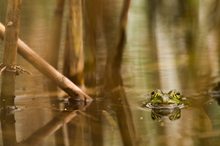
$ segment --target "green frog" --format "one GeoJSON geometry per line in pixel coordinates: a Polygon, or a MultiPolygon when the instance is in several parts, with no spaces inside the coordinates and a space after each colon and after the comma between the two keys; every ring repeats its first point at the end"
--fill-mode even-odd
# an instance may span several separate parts
{"type": "Polygon", "coordinates": [[[162,120],[162,119],[167,117],[171,120],[175,120],[180,118],[181,116],[181,109],[187,106],[201,106],[205,104],[210,102],[213,99],[217,100],[217,101],[220,106],[220,82],[215,83],[217,84],[213,84],[209,90],[192,95],[188,96],[188,98],[184,97],[181,93],[175,90],[171,90],[168,92],[164,92],[158,89],[155,90],[148,94],[147,98],[148,99],[143,102],[142,103],[142,107],[146,108],[151,109],[151,116],[153,120],[162,120]]]}
{"type": "Polygon", "coordinates": [[[148,99],[144,102],[143,106],[151,109],[151,116],[153,120],[161,120],[163,116],[164,117],[168,117],[171,120],[175,120],[180,118],[181,114],[181,110],[187,103],[188,102],[186,98],[179,92],[175,90],[170,90],[169,92],[165,93],[158,89],[153,91],[152,91],[148,97],[148,99]]]}

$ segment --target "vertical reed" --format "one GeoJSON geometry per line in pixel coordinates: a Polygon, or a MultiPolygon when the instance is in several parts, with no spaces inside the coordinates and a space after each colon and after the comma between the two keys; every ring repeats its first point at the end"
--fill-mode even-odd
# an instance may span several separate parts
{"type": "Polygon", "coordinates": [[[68,77],[75,83],[79,85],[83,85],[84,83],[83,74],[84,64],[84,60],[83,41],[83,32],[82,5],[82,0],[69,0],[69,18],[67,24],[67,38],[65,54],[64,67],[64,74],[68,77]]]}
{"type": "MultiPolygon", "coordinates": [[[[50,39],[49,54],[49,62],[53,67],[57,69],[58,67],[59,56],[61,39],[62,33],[63,20],[64,10],[66,0],[56,0],[56,5],[54,13],[50,32],[50,39]]],[[[65,140],[64,139],[64,135],[63,128],[59,128],[55,133],[55,143],[57,146],[60,145],[64,145],[65,140]]],[[[47,86],[50,92],[56,91],[57,90],[57,86],[51,81],[46,82],[48,83],[47,86]]],[[[55,102],[56,107],[59,108],[61,103],[59,103],[55,102]]],[[[53,104],[53,99],[57,100],[57,98],[52,98],[51,100],[51,104],[53,104]]]]}
{"type": "Polygon", "coordinates": [[[106,75],[105,84],[105,89],[104,93],[109,93],[103,96],[111,98],[113,105],[119,105],[114,107],[115,112],[118,120],[118,124],[120,131],[122,139],[124,145],[129,146],[136,146],[137,144],[137,137],[134,125],[132,118],[131,110],[130,110],[128,102],[123,85],[123,80],[121,74],[121,67],[123,55],[124,48],[126,41],[126,30],[128,15],[128,13],[130,5],[131,0],[124,0],[118,28],[119,28],[118,39],[116,47],[111,49],[108,48],[107,56],[108,55],[107,59],[105,77],[106,75]]]}
{"type": "MultiPolygon", "coordinates": [[[[18,36],[20,19],[20,14],[21,0],[8,0],[6,18],[6,26],[4,44],[4,49],[3,64],[10,68],[11,66],[16,65],[17,47],[18,36]]],[[[12,106],[14,106],[15,90],[15,74],[14,72],[4,71],[3,74],[2,78],[1,97],[1,105],[12,106]]]]}
{"type": "Polygon", "coordinates": [[[49,54],[49,60],[48,60],[50,64],[56,68],[57,68],[58,65],[59,51],[62,29],[63,17],[64,10],[65,0],[56,0],[56,7],[54,13],[53,20],[52,18],[52,23],[50,29],[50,36],[49,51],[48,56],[49,54]]]}
{"type": "Polygon", "coordinates": [[[5,20],[6,6],[7,3],[6,2],[8,1],[4,0],[2,1],[0,1],[0,22],[6,21],[5,20]]]}
{"type": "Polygon", "coordinates": [[[97,24],[97,20],[100,14],[100,6],[101,8],[100,0],[95,0],[91,1],[83,1],[83,12],[84,34],[84,44],[83,49],[84,47],[84,53],[86,57],[84,59],[84,75],[85,83],[84,83],[86,87],[92,87],[96,86],[96,46],[97,48],[96,39],[96,35],[97,29],[96,31],[97,24]]]}
{"type": "Polygon", "coordinates": [[[15,120],[15,115],[13,114],[8,114],[8,112],[6,111],[2,111],[1,114],[1,125],[2,137],[2,141],[4,146],[15,146],[16,142],[16,135],[15,120]]]}

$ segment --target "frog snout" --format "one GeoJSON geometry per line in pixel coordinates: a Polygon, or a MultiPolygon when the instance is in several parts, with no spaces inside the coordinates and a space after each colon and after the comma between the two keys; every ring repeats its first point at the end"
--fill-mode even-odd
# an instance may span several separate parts
{"type": "Polygon", "coordinates": [[[162,99],[163,99],[163,103],[168,103],[169,99],[169,96],[168,95],[164,95],[162,99]]]}

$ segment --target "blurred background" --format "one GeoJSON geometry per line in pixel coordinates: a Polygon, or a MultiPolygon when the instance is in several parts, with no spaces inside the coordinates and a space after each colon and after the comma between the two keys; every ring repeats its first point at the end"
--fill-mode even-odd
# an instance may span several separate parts
{"type": "MultiPolygon", "coordinates": [[[[218,145],[220,141],[220,109],[218,101],[207,95],[202,94],[208,91],[219,81],[220,21],[220,0],[214,0],[103,0],[65,0],[42,0],[28,1],[22,0],[19,37],[36,52],[95,99],[90,105],[73,105],[68,102],[59,102],[65,94],[50,80],[43,75],[18,54],[17,63],[32,73],[31,75],[22,74],[16,77],[16,94],[15,103],[19,109],[9,114],[1,113],[0,145],[8,146],[13,145],[74,146],[123,146],[158,146],[162,145],[167,146],[195,146],[218,145]],[[166,92],[174,88],[189,98],[193,98],[194,106],[182,109],[180,118],[174,121],[166,119],[159,122],[151,119],[151,110],[140,108],[140,101],[145,100],[145,95],[155,89],[160,89],[166,92]]],[[[4,24],[7,5],[6,1],[0,0],[0,22],[4,24]]],[[[0,41],[0,61],[3,56],[3,41],[0,41]]]]}

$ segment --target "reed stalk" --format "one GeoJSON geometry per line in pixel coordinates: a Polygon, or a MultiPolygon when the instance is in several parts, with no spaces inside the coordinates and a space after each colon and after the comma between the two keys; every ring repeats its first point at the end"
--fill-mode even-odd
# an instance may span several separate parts
{"type": "Polygon", "coordinates": [[[118,122],[118,124],[120,131],[122,139],[124,145],[129,146],[135,146],[139,144],[137,142],[138,138],[135,129],[133,121],[132,115],[126,95],[125,91],[123,87],[123,80],[121,76],[121,67],[123,55],[124,48],[126,41],[126,30],[128,14],[129,9],[130,5],[130,0],[124,0],[122,11],[120,18],[119,27],[119,38],[117,44],[115,48],[111,50],[108,48],[107,56],[108,55],[107,59],[105,77],[106,75],[105,88],[105,93],[103,94],[109,93],[104,97],[109,97],[112,99],[113,105],[118,105],[114,107],[114,108],[118,122]]]}
{"type": "Polygon", "coordinates": [[[8,112],[6,111],[1,111],[1,125],[2,137],[2,141],[4,146],[15,146],[16,142],[16,134],[15,119],[15,115],[13,114],[8,114],[8,112]]]}
{"type": "Polygon", "coordinates": [[[52,23],[50,29],[50,36],[49,34],[50,39],[48,51],[48,60],[51,65],[57,69],[58,67],[58,63],[59,53],[61,38],[62,31],[63,17],[64,10],[65,0],[56,0],[56,5],[53,16],[52,23]]]}
{"type": "Polygon", "coordinates": [[[75,83],[78,85],[83,85],[84,83],[83,73],[84,65],[84,59],[83,40],[83,23],[82,4],[82,0],[69,0],[69,18],[67,24],[67,38],[65,54],[64,61],[64,74],[69,78],[75,83]]]}
{"type": "MultiPolygon", "coordinates": [[[[8,0],[6,18],[5,38],[4,41],[4,50],[3,63],[6,67],[10,67],[16,65],[17,48],[18,32],[19,32],[20,14],[21,0],[8,0]]],[[[1,106],[14,106],[15,90],[15,74],[14,72],[10,72],[6,70],[2,73],[1,100],[1,106]]]]}

